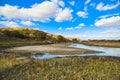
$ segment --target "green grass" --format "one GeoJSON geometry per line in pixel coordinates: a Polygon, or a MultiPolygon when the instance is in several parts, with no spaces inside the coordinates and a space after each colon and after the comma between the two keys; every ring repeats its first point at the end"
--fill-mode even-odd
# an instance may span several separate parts
{"type": "Polygon", "coordinates": [[[0,54],[0,78],[3,80],[120,80],[120,58],[112,57],[75,57],[57,58],[52,59],[40,60],[30,59],[26,61],[27,60],[16,60],[16,59],[18,55],[12,54],[0,54]]]}

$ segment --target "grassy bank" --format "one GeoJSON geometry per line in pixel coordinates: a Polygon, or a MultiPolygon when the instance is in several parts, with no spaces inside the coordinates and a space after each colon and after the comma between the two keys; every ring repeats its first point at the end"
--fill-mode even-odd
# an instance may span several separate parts
{"type": "Polygon", "coordinates": [[[109,40],[92,40],[88,41],[81,41],[80,43],[91,46],[96,46],[109,47],[113,47],[120,48],[120,41],[118,40],[119,41],[109,40]]]}
{"type": "Polygon", "coordinates": [[[0,79],[5,80],[119,80],[120,78],[120,58],[110,57],[74,57],[58,58],[43,60],[28,59],[24,60],[20,60],[16,59],[19,55],[13,54],[0,54],[0,79]]]}
{"type": "Polygon", "coordinates": [[[42,41],[44,40],[31,40],[27,39],[29,40],[25,39],[21,39],[13,38],[9,38],[9,39],[4,37],[4,40],[1,39],[0,42],[0,53],[3,49],[4,50],[8,48],[22,46],[35,45],[51,44],[53,43],[53,42],[46,40],[42,41]]]}

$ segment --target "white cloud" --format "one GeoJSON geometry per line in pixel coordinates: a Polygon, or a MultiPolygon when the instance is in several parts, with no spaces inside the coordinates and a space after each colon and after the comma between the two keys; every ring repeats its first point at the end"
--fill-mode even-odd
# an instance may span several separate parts
{"type": "Polygon", "coordinates": [[[66,6],[65,5],[65,3],[61,0],[50,0],[57,5],[61,6],[62,7],[66,6]]]}
{"type": "Polygon", "coordinates": [[[29,26],[31,26],[35,25],[33,22],[29,21],[22,21],[21,24],[29,26]]]}
{"type": "Polygon", "coordinates": [[[76,34],[72,37],[76,37],[81,39],[82,40],[89,40],[87,39],[95,40],[93,39],[99,40],[103,39],[110,40],[120,40],[120,30],[114,29],[109,29],[111,30],[107,30],[102,32],[97,32],[93,30],[94,31],[86,31],[82,34],[78,33],[80,34],[76,34]]]}
{"type": "Polygon", "coordinates": [[[4,6],[0,6],[0,16],[4,16],[6,18],[10,20],[11,19],[17,19],[26,20],[30,21],[28,20],[35,21],[46,22],[51,20],[51,18],[56,19],[58,19],[59,22],[58,14],[59,15],[62,13],[66,13],[68,14],[64,14],[68,16],[64,16],[67,18],[62,18],[61,22],[62,21],[64,21],[72,19],[72,15],[71,13],[72,11],[66,8],[63,10],[62,10],[61,6],[64,7],[65,5],[63,1],[61,0],[53,0],[51,1],[45,1],[41,3],[32,5],[30,8],[25,8],[23,7],[21,8],[17,6],[12,6],[7,4],[4,6]]]}
{"type": "Polygon", "coordinates": [[[109,30],[108,30],[101,32],[101,36],[102,35],[107,38],[110,39],[115,39],[120,40],[120,30],[116,29],[111,29],[109,30]]]}
{"type": "Polygon", "coordinates": [[[38,28],[32,28],[35,30],[41,30],[38,28]]]}
{"type": "Polygon", "coordinates": [[[74,6],[75,5],[75,1],[73,1],[69,2],[70,5],[74,6]]]}
{"type": "Polygon", "coordinates": [[[58,9],[57,7],[53,2],[46,1],[44,2],[40,3],[42,4],[35,4],[30,8],[19,8],[16,6],[4,5],[6,6],[0,7],[0,12],[1,10],[0,15],[3,15],[9,19],[24,19],[31,20],[32,19],[33,20],[45,22],[45,21],[49,21],[51,19],[49,18],[55,17],[56,14],[58,9]]]}
{"type": "Polygon", "coordinates": [[[119,0],[116,4],[111,4],[103,5],[105,4],[101,2],[97,5],[96,9],[100,11],[110,10],[113,9],[117,8],[120,4],[119,0]]]}
{"type": "Polygon", "coordinates": [[[75,27],[76,29],[84,27],[86,25],[84,23],[80,23],[79,25],[75,27]]]}
{"type": "Polygon", "coordinates": [[[63,34],[67,37],[73,37],[80,38],[80,40],[89,40],[87,39],[95,40],[93,39],[99,40],[103,39],[110,40],[120,40],[120,29],[119,31],[117,27],[115,30],[115,27],[114,29],[106,30],[102,32],[100,32],[96,30],[90,30],[92,31],[85,30],[83,33],[79,32],[74,32],[70,31],[69,33],[63,34]]]}
{"type": "Polygon", "coordinates": [[[108,30],[101,32],[103,34],[119,34],[120,36],[120,30],[116,29],[112,29],[108,30]]]}
{"type": "Polygon", "coordinates": [[[74,11],[67,8],[63,9],[65,10],[60,11],[58,15],[56,16],[55,21],[57,22],[61,22],[71,20],[73,19],[71,12],[72,12],[74,11]]]}
{"type": "Polygon", "coordinates": [[[68,27],[70,28],[66,28],[66,30],[74,30],[74,28],[72,27],[68,27]]]}
{"type": "Polygon", "coordinates": [[[79,11],[78,13],[77,11],[77,15],[80,17],[84,18],[88,18],[87,14],[88,16],[88,13],[83,11],[79,11]]]}
{"type": "Polygon", "coordinates": [[[51,0],[52,2],[57,4],[59,0],[51,0]]]}
{"type": "Polygon", "coordinates": [[[80,23],[80,24],[78,25],[82,27],[86,25],[84,23],[80,23]]]}
{"type": "Polygon", "coordinates": [[[95,23],[95,26],[102,27],[120,27],[120,16],[114,16],[112,17],[103,19],[99,20],[98,19],[95,23]]]}
{"type": "Polygon", "coordinates": [[[58,4],[62,7],[66,6],[64,5],[66,4],[62,1],[59,1],[58,4]]]}
{"type": "Polygon", "coordinates": [[[87,11],[87,6],[85,6],[84,9],[84,11],[88,12],[87,11]]]}
{"type": "Polygon", "coordinates": [[[58,30],[62,30],[62,27],[59,27],[58,30]]]}
{"type": "Polygon", "coordinates": [[[20,17],[20,13],[18,11],[18,6],[11,6],[6,4],[5,6],[0,6],[0,15],[2,15],[8,18],[13,18],[20,17]]]}
{"type": "Polygon", "coordinates": [[[120,40],[120,34],[114,35],[110,34],[112,35],[109,34],[105,35],[106,34],[101,35],[101,34],[97,36],[95,35],[79,35],[79,38],[83,40],[90,40],[88,39],[95,40],[100,40],[104,39],[109,40],[120,40]]]}
{"type": "Polygon", "coordinates": [[[91,0],[86,0],[85,5],[89,4],[91,0]]]}
{"type": "Polygon", "coordinates": [[[100,18],[105,18],[113,16],[118,16],[120,13],[117,13],[113,14],[109,14],[98,17],[100,18]]]}
{"type": "Polygon", "coordinates": [[[16,22],[10,21],[2,21],[1,23],[0,21],[0,25],[4,27],[12,27],[10,28],[20,27],[16,22]]]}

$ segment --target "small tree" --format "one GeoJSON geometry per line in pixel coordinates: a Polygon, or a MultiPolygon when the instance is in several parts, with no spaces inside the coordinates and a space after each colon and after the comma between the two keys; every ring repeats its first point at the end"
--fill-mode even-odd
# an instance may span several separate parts
{"type": "Polygon", "coordinates": [[[10,37],[21,38],[25,38],[25,36],[18,31],[11,31],[10,33],[10,37]]]}
{"type": "Polygon", "coordinates": [[[1,32],[5,35],[5,36],[10,37],[10,31],[9,30],[5,30],[1,32]]]}
{"type": "Polygon", "coordinates": [[[72,41],[73,42],[78,42],[78,39],[77,38],[73,38],[72,41]]]}
{"type": "Polygon", "coordinates": [[[41,40],[45,40],[47,35],[46,33],[41,31],[37,31],[36,34],[36,38],[40,39],[41,40]]]}
{"type": "Polygon", "coordinates": [[[65,40],[63,36],[59,35],[57,37],[57,41],[59,42],[63,42],[65,40]]]}

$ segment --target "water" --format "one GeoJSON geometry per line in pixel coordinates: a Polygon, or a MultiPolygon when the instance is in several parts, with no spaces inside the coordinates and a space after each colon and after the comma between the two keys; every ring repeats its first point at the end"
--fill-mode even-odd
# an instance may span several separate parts
{"type": "MultiPolygon", "coordinates": [[[[103,56],[115,56],[120,57],[120,48],[116,48],[104,47],[90,46],[85,45],[81,44],[73,44],[69,46],[71,47],[82,48],[87,49],[99,51],[102,51],[103,53],[92,54],[90,55],[103,56]]],[[[86,53],[85,55],[87,55],[86,53]]]]}
{"type": "Polygon", "coordinates": [[[82,44],[72,44],[68,46],[70,47],[81,48],[93,50],[100,51],[102,51],[102,53],[98,53],[94,54],[96,53],[92,54],[71,54],[73,55],[69,54],[51,54],[47,53],[40,55],[42,54],[34,55],[33,54],[33,58],[43,59],[54,58],[59,58],[69,56],[113,56],[120,57],[120,48],[116,48],[104,47],[90,46],[89,46],[82,44]]]}

